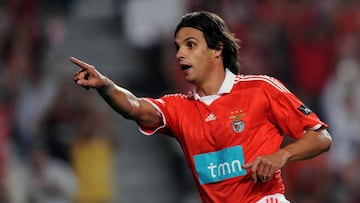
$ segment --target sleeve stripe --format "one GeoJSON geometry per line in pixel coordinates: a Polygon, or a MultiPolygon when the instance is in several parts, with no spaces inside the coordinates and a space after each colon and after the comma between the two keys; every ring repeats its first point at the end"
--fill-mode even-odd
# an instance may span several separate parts
{"type": "Polygon", "coordinates": [[[148,102],[153,106],[155,106],[153,107],[157,109],[156,110],[160,113],[163,120],[163,125],[160,126],[150,132],[151,131],[146,131],[141,128],[141,126],[139,126],[139,131],[143,134],[149,136],[154,134],[159,130],[165,127],[166,125],[166,120],[163,112],[162,111],[155,103],[148,99],[144,98],[144,100],[148,102]]]}

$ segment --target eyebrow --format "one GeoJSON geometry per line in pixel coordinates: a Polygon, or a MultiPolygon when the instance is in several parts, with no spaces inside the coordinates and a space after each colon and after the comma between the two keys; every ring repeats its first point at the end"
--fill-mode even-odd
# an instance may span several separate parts
{"type": "MultiPolygon", "coordinates": [[[[184,42],[188,41],[192,39],[196,41],[198,41],[198,39],[192,36],[188,37],[181,41],[184,42]]],[[[179,45],[178,44],[175,40],[174,43],[175,45],[179,45]]]]}

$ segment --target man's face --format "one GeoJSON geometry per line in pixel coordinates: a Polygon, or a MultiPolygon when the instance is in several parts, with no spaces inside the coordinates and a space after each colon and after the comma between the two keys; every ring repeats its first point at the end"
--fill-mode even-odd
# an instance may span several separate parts
{"type": "Polygon", "coordinates": [[[211,71],[212,68],[214,68],[215,50],[208,48],[206,41],[203,34],[200,30],[194,28],[188,27],[182,27],[177,33],[175,38],[176,54],[176,58],[178,59],[180,67],[184,76],[186,81],[195,84],[201,84],[207,77],[211,71]]]}

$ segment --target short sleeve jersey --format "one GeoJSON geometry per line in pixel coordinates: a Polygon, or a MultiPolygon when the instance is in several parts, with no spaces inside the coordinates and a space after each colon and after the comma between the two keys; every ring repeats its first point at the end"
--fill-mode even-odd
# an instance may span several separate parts
{"type": "Polygon", "coordinates": [[[196,97],[191,92],[187,95],[181,94],[166,95],[158,99],[147,98],[149,102],[157,108],[163,119],[163,125],[155,129],[149,129],[140,125],[140,131],[148,136],[156,133],[160,133],[174,137],[181,145],[186,161],[192,172],[201,197],[204,203],[232,203],[255,202],[267,195],[278,193],[284,194],[284,187],[279,169],[270,181],[254,183],[250,177],[250,173],[240,167],[245,163],[251,162],[258,156],[270,154],[278,150],[285,134],[299,140],[307,129],[317,129],[321,127],[327,128],[327,124],[319,120],[318,116],[308,108],[280,82],[272,77],[260,75],[235,75],[227,72],[223,87],[227,81],[228,91],[220,93],[216,99],[207,104],[196,97]]]}

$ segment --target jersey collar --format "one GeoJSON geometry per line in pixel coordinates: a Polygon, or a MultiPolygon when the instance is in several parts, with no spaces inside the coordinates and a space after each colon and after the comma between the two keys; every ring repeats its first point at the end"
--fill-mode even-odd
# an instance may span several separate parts
{"type": "Polygon", "coordinates": [[[194,97],[196,100],[200,100],[202,101],[207,100],[210,98],[214,98],[209,100],[211,100],[215,99],[221,95],[223,94],[230,93],[231,90],[233,86],[235,78],[235,74],[233,74],[230,70],[226,68],[225,71],[225,78],[217,94],[213,95],[206,96],[200,97],[195,88],[194,91],[194,97]]]}
{"type": "Polygon", "coordinates": [[[230,92],[234,84],[235,77],[235,73],[234,75],[230,70],[226,68],[225,71],[225,78],[217,94],[219,95],[227,93],[231,93],[230,92]]]}

